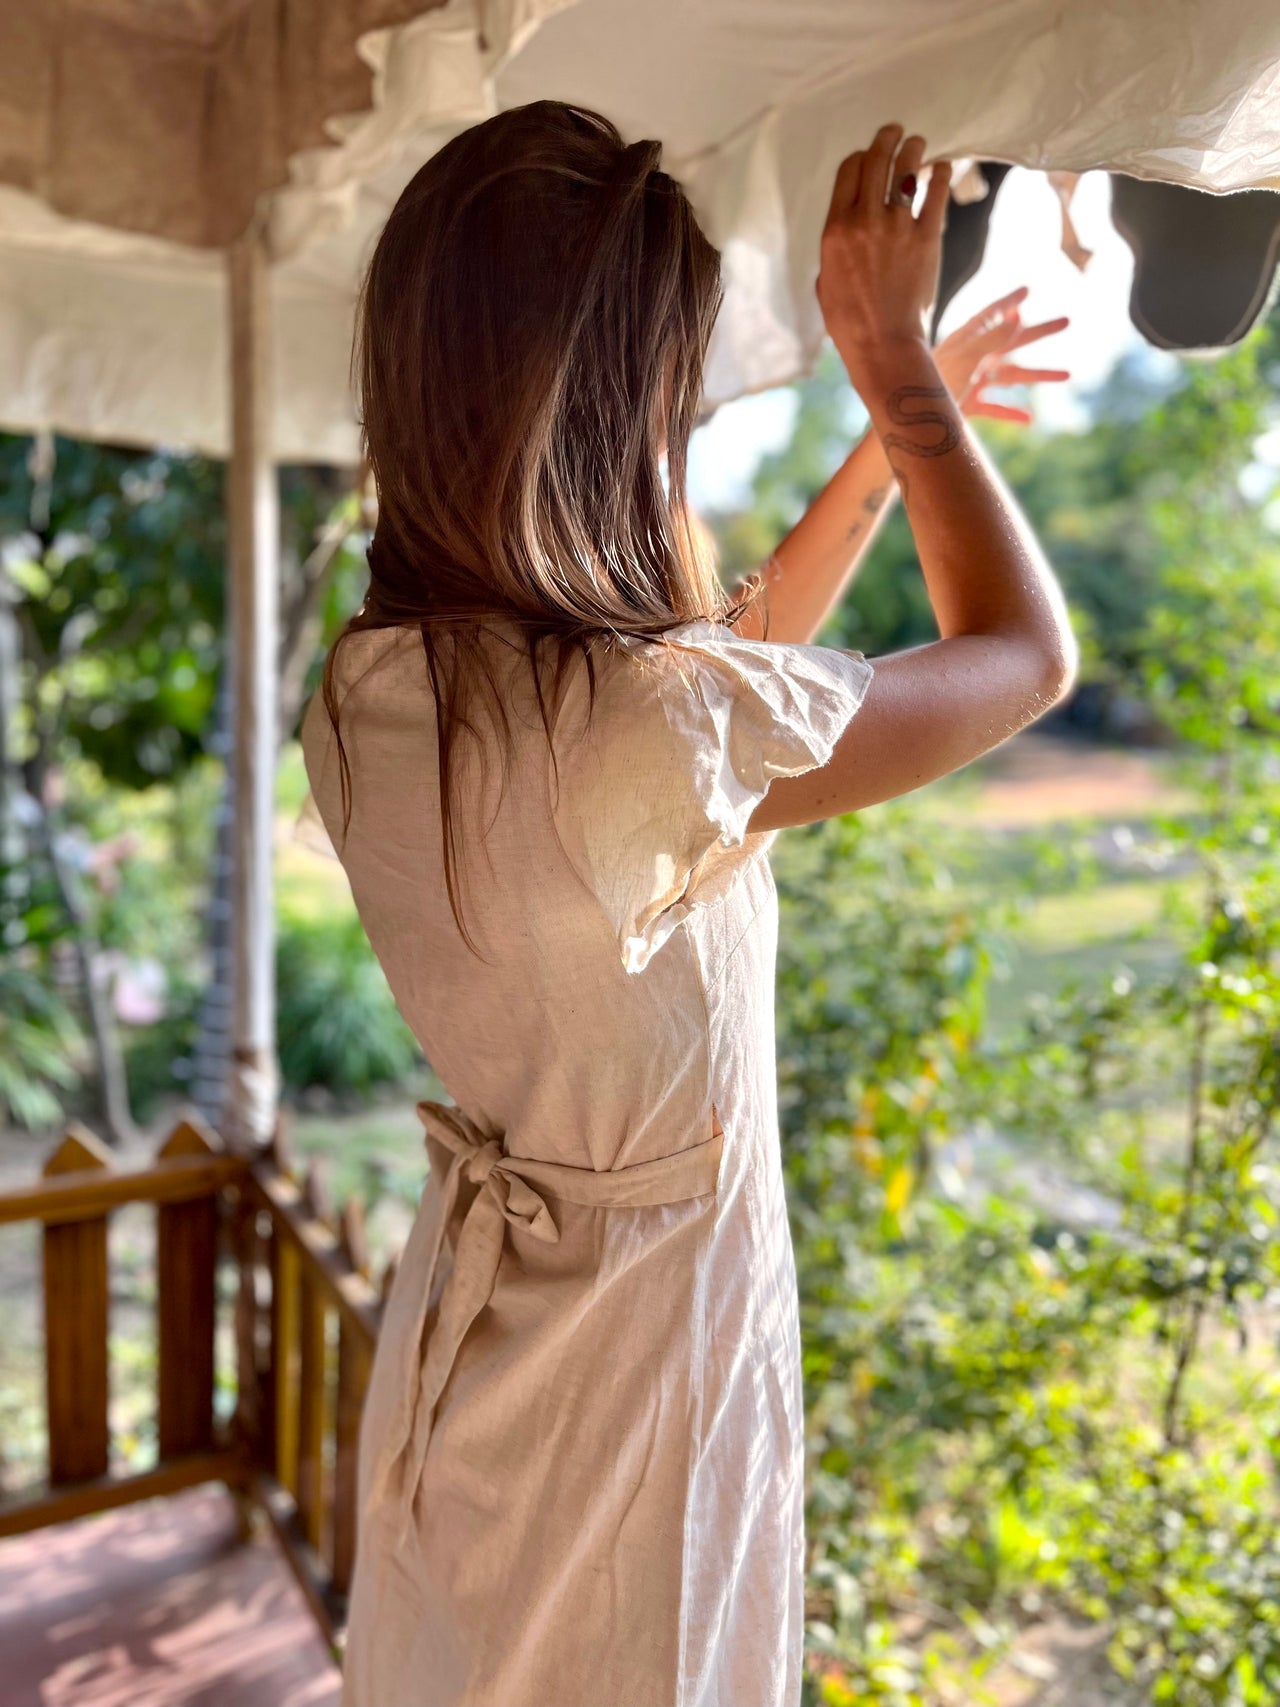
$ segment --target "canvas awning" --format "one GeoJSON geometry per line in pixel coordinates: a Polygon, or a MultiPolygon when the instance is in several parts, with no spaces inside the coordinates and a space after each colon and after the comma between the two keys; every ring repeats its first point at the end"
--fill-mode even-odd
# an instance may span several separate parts
{"type": "Polygon", "coordinates": [[[173,442],[225,454],[229,441],[224,246],[262,209],[275,333],[271,450],[276,460],[354,461],[358,440],[348,382],[351,301],[372,240],[401,186],[437,145],[490,110],[549,95],[601,107],[631,138],[658,137],[725,259],[729,291],[709,361],[708,396],[714,402],[790,379],[812,360],[822,335],[812,291],[817,239],[836,162],[890,117],[926,134],[932,152],[1077,172],[1096,167],[1217,191],[1280,186],[1280,10],[1266,0],[1121,0],[1063,6],[1052,0],[624,0],[193,0],[0,0],[0,425],[139,443],[173,442]]]}

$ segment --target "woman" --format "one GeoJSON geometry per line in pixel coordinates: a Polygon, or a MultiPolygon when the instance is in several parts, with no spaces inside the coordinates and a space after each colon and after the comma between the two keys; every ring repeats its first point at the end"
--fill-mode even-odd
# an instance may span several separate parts
{"type": "Polygon", "coordinates": [[[778,1153],[773,1020],[776,895],[766,854],[776,830],[887,800],[967,763],[1043,713],[1071,683],[1075,650],[1061,594],[1021,516],[967,429],[955,397],[989,413],[982,384],[1055,375],[1003,365],[1000,355],[1065,323],[1021,329],[1014,296],[933,353],[926,337],[950,172],[935,166],[918,217],[911,202],[925,141],[890,125],[839,167],[816,282],[824,319],[875,427],[759,577],[725,597],[684,507],[685,458],[720,288],[718,259],[651,141],[628,146],[599,114],[541,101],[463,132],[422,168],[394,208],[371,261],[357,331],[365,432],[380,499],[367,602],[335,645],[302,732],[312,791],[394,995],[454,1102],[420,1104],[431,1176],[388,1302],[361,1433],[359,1541],[345,1666],[345,1707],[793,1707],[800,1695],[803,1622],[803,1424],[796,1281],[778,1153]],[[874,661],[813,643],[896,479],[905,499],[942,638],[874,661]]]}

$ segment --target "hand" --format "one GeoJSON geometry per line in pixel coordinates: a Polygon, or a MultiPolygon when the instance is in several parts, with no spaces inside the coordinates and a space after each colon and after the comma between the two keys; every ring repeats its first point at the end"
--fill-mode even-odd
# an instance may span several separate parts
{"type": "Polygon", "coordinates": [[[948,161],[934,163],[919,217],[914,214],[910,200],[925,150],[925,138],[914,134],[902,141],[902,125],[882,125],[869,149],[848,155],[838,169],[821,242],[820,270],[815,287],[825,324],[845,364],[857,364],[862,351],[908,339],[928,346],[930,315],[937,292],[951,169],[948,161]],[[905,176],[904,200],[889,199],[891,184],[896,187],[905,176]]]}
{"type": "Polygon", "coordinates": [[[1070,377],[1069,369],[1023,368],[1004,359],[1011,351],[1060,331],[1070,323],[1066,315],[1032,326],[1022,326],[1018,313],[1029,287],[1023,286],[993,303],[945,337],[934,349],[935,362],[948,388],[964,414],[1029,424],[1033,418],[1029,410],[988,400],[983,394],[987,388],[1047,381],[1061,381],[1070,377]]]}

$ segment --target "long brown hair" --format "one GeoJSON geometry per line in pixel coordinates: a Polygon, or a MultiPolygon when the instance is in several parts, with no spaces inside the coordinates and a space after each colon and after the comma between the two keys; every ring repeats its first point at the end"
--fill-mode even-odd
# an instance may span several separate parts
{"type": "Polygon", "coordinates": [[[350,770],[341,735],[334,672],[339,645],[355,631],[392,626],[418,627],[435,702],[446,887],[462,935],[474,951],[459,910],[457,821],[449,795],[456,739],[463,729],[479,737],[470,713],[475,687],[486,682],[505,761],[511,738],[506,712],[481,644],[485,619],[513,620],[523,633],[548,743],[552,729],[542,677],[543,641],[554,660],[552,704],[574,650],[584,651],[594,705],[593,647],[621,634],[655,640],[686,620],[736,621],[764,590],[759,576],[731,603],[686,501],[686,454],[701,402],[704,356],[723,293],[719,254],[702,233],[682,187],[658,167],[662,145],[652,140],[625,145],[616,125],[593,110],[545,99],[501,113],[457,135],[426,162],[403,190],[378,239],[358,300],[352,368],[378,501],[366,601],[340,632],[325,663],[322,690],[339,749],[345,833],[351,814],[350,770]],[[660,471],[665,426],[668,489],[660,471]]]}

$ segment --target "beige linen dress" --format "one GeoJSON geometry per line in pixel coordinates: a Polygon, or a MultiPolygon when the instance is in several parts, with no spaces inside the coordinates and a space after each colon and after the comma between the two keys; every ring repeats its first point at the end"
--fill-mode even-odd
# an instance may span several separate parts
{"type": "Polygon", "coordinates": [[[360,1436],[360,1527],[345,1660],[344,1707],[797,1707],[803,1631],[803,1413],[796,1279],[779,1155],[773,1010],[777,907],[766,834],[745,831],[772,778],[821,765],[863,700],[873,669],[861,652],[747,640],[707,620],[680,625],[670,654],[633,639],[596,661],[598,697],[589,727],[584,660],[575,657],[547,745],[516,627],[497,620],[485,627],[518,746],[501,798],[498,765],[461,746],[463,913],[483,960],[458,937],[443,882],[434,709],[420,637],[412,627],[355,634],[339,653],[343,737],[351,764],[354,814],[344,842],[336,749],[320,694],[308,706],[301,733],[311,789],[296,834],[339,851],[362,921],[400,1008],[453,1102],[418,1104],[431,1172],[387,1305],[360,1436]]]}

